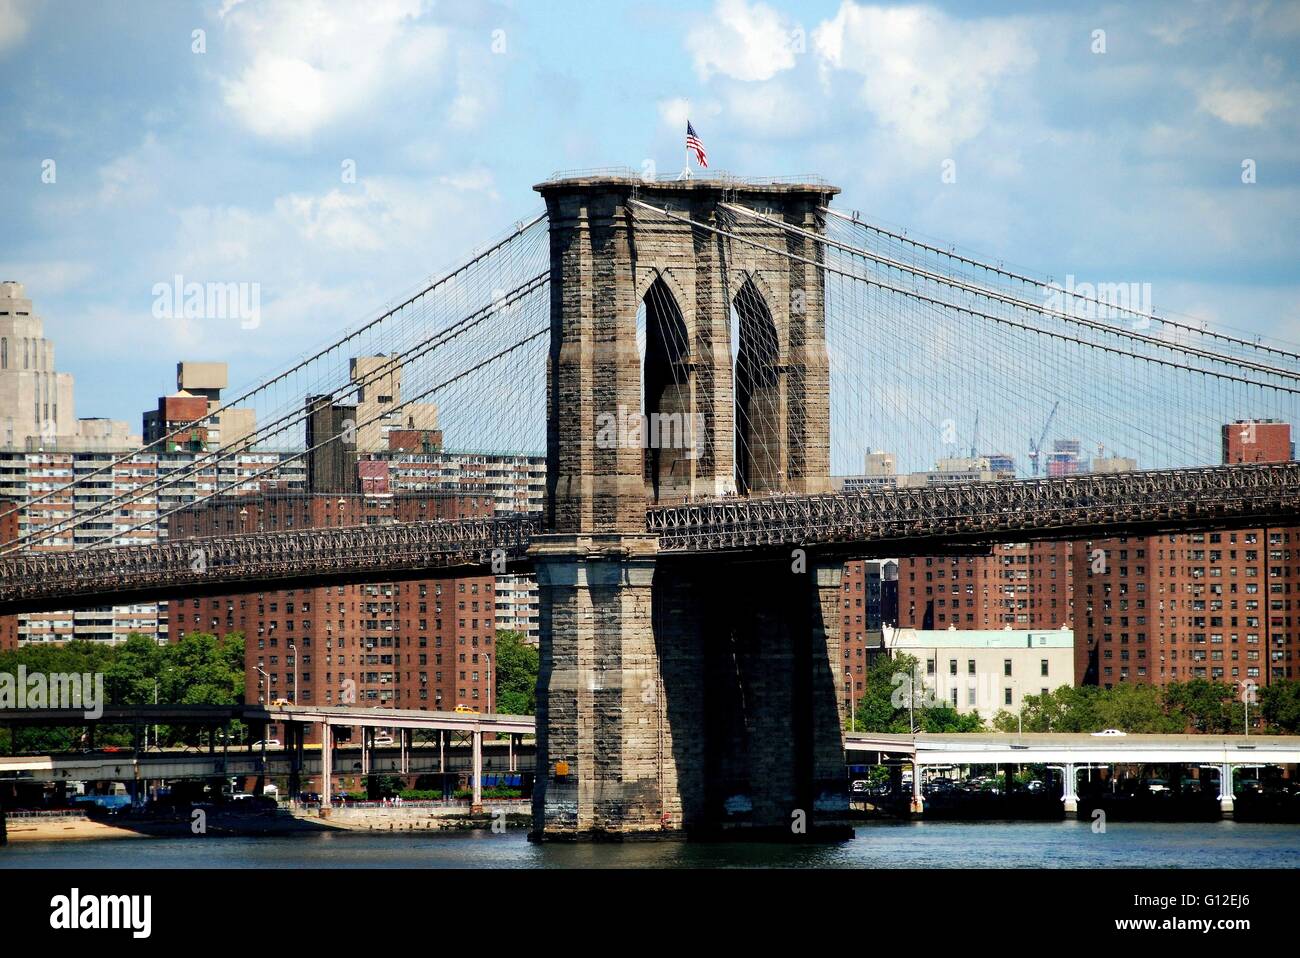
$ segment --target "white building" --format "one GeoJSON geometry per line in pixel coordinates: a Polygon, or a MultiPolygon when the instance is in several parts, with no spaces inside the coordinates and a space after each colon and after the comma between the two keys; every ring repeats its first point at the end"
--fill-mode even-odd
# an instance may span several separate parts
{"type": "Polygon", "coordinates": [[[1074,684],[1074,635],[1072,629],[1043,630],[935,630],[893,629],[884,627],[883,645],[891,657],[904,653],[918,659],[919,684],[939,702],[945,702],[964,714],[977,711],[984,720],[990,719],[1000,710],[1018,712],[1026,695],[1036,695],[1074,684]]]}

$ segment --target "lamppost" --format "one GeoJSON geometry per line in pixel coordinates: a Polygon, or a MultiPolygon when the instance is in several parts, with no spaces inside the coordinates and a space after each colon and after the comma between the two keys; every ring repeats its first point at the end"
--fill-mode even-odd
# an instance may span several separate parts
{"type": "Polygon", "coordinates": [[[851,669],[845,669],[846,683],[846,693],[849,699],[851,716],[850,727],[850,731],[856,731],[855,702],[852,673],[851,669]]]}
{"type": "Polygon", "coordinates": [[[487,666],[486,675],[488,681],[487,694],[487,711],[490,715],[493,710],[493,690],[495,683],[495,679],[492,667],[492,658],[490,653],[484,653],[487,666]]]}
{"type": "MultiPolygon", "coordinates": [[[[159,703],[159,679],[155,676],[154,683],[154,704],[156,707],[159,703]]],[[[155,747],[159,747],[159,732],[157,722],[154,725],[154,743],[155,747]]],[[[163,674],[174,671],[176,667],[168,667],[163,670],[163,674]]],[[[146,749],[147,747],[147,728],[146,730],[146,749]]]]}
{"type": "Polygon", "coordinates": [[[295,644],[291,642],[288,647],[293,656],[293,702],[296,707],[299,704],[298,699],[298,664],[296,648],[295,644]]]}
{"type": "Polygon", "coordinates": [[[259,666],[255,666],[256,671],[260,674],[265,681],[265,696],[259,693],[259,704],[266,704],[266,696],[269,696],[270,686],[270,676],[259,666]]]}

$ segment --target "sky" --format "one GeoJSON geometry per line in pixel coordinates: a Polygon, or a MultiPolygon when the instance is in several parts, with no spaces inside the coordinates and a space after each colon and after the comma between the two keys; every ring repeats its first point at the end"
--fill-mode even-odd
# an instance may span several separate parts
{"type": "Polygon", "coordinates": [[[647,2],[370,0],[362,4],[307,0],[107,3],[0,0],[0,278],[22,281],[56,347],[57,367],[77,376],[77,414],[139,421],[140,412],[173,387],[177,359],[228,361],[232,387],[257,382],[541,208],[532,186],[558,171],[620,166],[672,175],[682,166],[687,116],[708,148],[711,167],[746,176],[818,175],[841,187],[840,207],[1036,273],[1099,282],[1150,282],[1155,309],[1294,343],[1300,340],[1300,4],[1275,2],[1065,3],[647,2]],[[258,284],[260,321],[157,316],[156,285],[183,282],[258,284]]]}

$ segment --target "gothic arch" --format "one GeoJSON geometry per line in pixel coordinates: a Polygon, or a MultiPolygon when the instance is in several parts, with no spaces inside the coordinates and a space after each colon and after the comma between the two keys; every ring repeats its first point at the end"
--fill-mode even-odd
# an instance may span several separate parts
{"type": "Polygon", "coordinates": [[[784,476],[782,380],[781,342],[776,321],[755,277],[751,274],[740,286],[732,300],[732,327],[734,366],[735,475],[737,492],[742,495],[779,490],[784,476]]]}
{"type": "Polygon", "coordinates": [[[652,501],[676,497],[678,491],[689,488],[695,442],[700,441],[692,415],[691,346],[687,323],[677,296],[662,274],[648,282],[639,300],[645,307],[645,349],[642,370],[642,417],[643,471],[648,499],[652,501]]]}

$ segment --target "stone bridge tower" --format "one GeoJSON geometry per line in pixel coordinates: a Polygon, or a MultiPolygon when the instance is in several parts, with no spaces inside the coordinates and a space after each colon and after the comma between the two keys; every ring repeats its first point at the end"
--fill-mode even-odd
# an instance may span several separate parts
{"type": "Polygon", "coordinates": [[[541,598],[541,668],[538,691],[538,776],[534,794],[534,835],[545,839],[752,827],[786,830],[824,809],[843,807],[843,762],[838,688],[840,567],[790,555],[692,558],[660,556],[644,520],[647,504],[705,497],[829,491],[829,377],[819,245],[752,218],[731,216],[722,204],[742,205],[814,233],[824,229],[823,207],[838,190],[815,184],[738,185],[707,180],[649,184],[631,176],[561,179],[540,185],[550,221],[552,310],[548,378],[546,528],[533,547],[541,598]],[[742,235],[758,246],[686,223],[686,219],[742,235]]]}

